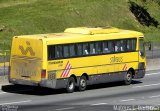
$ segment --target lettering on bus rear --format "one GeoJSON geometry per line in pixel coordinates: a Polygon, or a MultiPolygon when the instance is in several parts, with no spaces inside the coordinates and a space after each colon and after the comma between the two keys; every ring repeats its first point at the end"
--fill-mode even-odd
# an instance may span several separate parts
{"type": "Polygon", "coordinates": [[[23,60],[16,59],[12,61],[12,70],[13,72],[12,73],[17,75],[19,77],[32,77],[30,78],[37,77],[41,72],[41,62],[35,60],[31,60],[33,61],[27,59],[23,60]]]}
{"type": "Polygon", "coordinates": [[[25,77],[36,76],[37,75],[37,71],[35,70],[30,70],[26,69],[22,68],[24,69],[20,68],[17,68],[16,70],[16,74],[21,75],[19,76],[25,77]]]}

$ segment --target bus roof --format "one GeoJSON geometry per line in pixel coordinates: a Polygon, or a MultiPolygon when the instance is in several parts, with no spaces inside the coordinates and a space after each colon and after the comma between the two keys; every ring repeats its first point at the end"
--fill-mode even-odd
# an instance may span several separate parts
{"type": "Polygon", "coordinates": [[[106,39],[110,40],[115,39],[130,38],[143,37],[143,33],[135,31],[119,29],[118,28],[108,27],[103,28],[99,27],[95,28],[79,27],[77,28],[68,28],[63,32],[59,33],[55,33],[41,34],[29,35],[15,36],[15,38],[37,39],[41,39],[47,41],[49,43],[56,40],[57,42],[54,44],[65,43],[80,42],[84,41],[88,41],[105,40],[103,39],[108,40],[106,39]]]}

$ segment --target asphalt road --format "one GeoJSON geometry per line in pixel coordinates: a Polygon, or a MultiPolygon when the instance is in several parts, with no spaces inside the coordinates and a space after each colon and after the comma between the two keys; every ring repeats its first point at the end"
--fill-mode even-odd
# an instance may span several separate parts
{"type": "Polygon", "coordinates": [[[0,111],[11,111],[5,109],[11,109],[15,111],[70,111],[113,111],[111,110],[118,111],[123,110],[123,111],[128,108],[130,111],[135,109],[136,110],[142,111],[143,110],[148,111],[147,108],[151,108],[160,109],[160,70],[154,70],[156,71],[151,71],[147,72],[146,76],[142,80],[138,80],[134,81],[131,85],[126,86],[119,82],[117,83],[111,83],[95,85],[89,86],[86,91],[82,92],[78,92],[70,93],[71,94],[65,93],[65,89],[55,90],[43,88],[39,88],[23,86],[7,85],[3,85],[0,91],[0,111]]]}

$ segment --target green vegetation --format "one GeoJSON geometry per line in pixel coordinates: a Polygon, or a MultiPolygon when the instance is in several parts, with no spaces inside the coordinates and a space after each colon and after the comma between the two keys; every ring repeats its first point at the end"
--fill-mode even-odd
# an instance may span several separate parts
{"type": "Polygon", "coordinates": [[[69,27],[88,26],[111,26],[125,29],[129,29],[144,32],[146,37],[146,41],[160,41],[159,33],[160,29],[158,25],[158,27],[151,26],[147,26],[140,24],[134,15],[130,10],[130,5],[129,1],[132,1],[146,9],[149,14],[156,20],[160,22],[160,12],[159,14],[160,7],[160,3],[156,0],[100,0],[0,0],[0,50],[4,49],[10,49],[11,40],[13,36],[17,35],[47,33],[62,32],[65,28],[69,27]]]}

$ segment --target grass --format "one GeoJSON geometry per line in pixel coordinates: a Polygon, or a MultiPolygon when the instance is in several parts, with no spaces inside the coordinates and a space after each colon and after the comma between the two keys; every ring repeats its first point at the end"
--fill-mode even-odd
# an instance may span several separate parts
{"type": "MultiPolygon", "coordinates": [[[[153,41],[160,41],[159,32],[160,30],[156,28],[143,26],[135,19],[134,15],[130,12],[129,7],[128,0],[114,0],[0,0],[0,44],[1,50],[10,49],[11,41],[12,37],[16,35],[32,34],[45,33],[62,32],[65,28],[69,27],[88,26],[112,26],[120,28],[135,30],[140,31],[145,33],[146,39],[148,41],[152,40],[153,41]]],[[[141,2],[141,0],[135,0],[139,5],[143,5],[146,9],[147,8],[151,15],[155,18],[160,22],[160,13],[159,13],[160,6],[154,2],[149,0],[145,3],[141,2]]]]}

